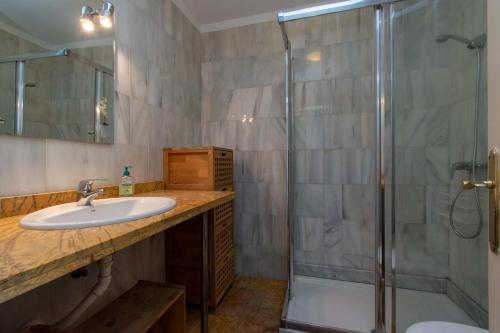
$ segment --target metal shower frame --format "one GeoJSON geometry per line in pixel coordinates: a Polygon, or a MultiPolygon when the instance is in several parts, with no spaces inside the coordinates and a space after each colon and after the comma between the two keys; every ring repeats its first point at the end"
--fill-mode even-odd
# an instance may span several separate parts
{"type": "MultiPolygon", "coordinates": [[[[294,207],[294,183],[293,179],[294,169],[294,137],[292,49],[285,23],[292,21],[369,7],[373,7],[375,11],[374,30],[375,52],[375,69],[374,73],[375,93],[375,189],[374,193],[375,205],[375,326],[372,332],[377,333],[387,333],[386,313],[385,280],[386,273],[385,252],[386,237],[385,232],[385,217],[384,206],[385,186],[384,157],[384,122],[386,109],[391,110],[391,124],[394,124],[393,99],[392,101],[394,60],[393,27],[394,9],[392,4],[403,0],[348,0],[334,3],[285,12],[278,12],[277,17],[283,39],[285,50],[285,103],[286,125],[286,173],[287,219],[289,244],[288,255],[288,288],[281,319],[282,327],[303,330],[312,330],[320,332],[345,332],[341,330],[287,320],[288,302],[293,298],[294,282],[294,221],[293,217],[294,207]],[[389,76],[387,77],[384,52],[387,48],[385,34],[389,31],[389,76]],[[389,29],[386,31],[384,15],[388,9],[389,29]],[[387,95],[385,89],[385,85],[389,81],[391,94],[387,95]],[[383,4],[391,4],[388,8],[383,4]]],[[[395,196],[391,195],[391,252],[392,324],[390,330],[395,333],[396,321],[396,298],[395,233],[395,196]]],[[[395,153],[391,157],[392,166],[391,179],[395,177],[395,153]]],[[[394,127],[392,127],[390,143],[394,146],[395,138],[394,127]]],[[[391,181],[391,193],[395,193],[395,182],[391,181]]]]}

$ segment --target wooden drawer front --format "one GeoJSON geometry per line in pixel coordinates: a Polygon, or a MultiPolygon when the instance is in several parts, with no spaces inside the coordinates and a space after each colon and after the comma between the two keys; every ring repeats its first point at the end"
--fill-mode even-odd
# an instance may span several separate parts
{"type": "Polygon", "coordinates": [[[223,150],[214,150],[214,189],[220,191],[229,191],[233,189],[233,154],[231,151],[223,150]]]}

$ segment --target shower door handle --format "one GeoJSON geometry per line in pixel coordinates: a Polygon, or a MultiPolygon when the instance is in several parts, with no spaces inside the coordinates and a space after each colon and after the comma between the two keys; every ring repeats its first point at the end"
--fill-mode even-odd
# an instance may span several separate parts
{"type": "Polygon", "coordinates": [[[488,171],[489,179],[484,181],[471,181],[469,180],[463,181],[462,185],[464,190],[469,190],[479,188],[484,188],[489,190],[489,244],[491,251],[497,254],[499,253],[500,244],[499,209],[499,196],[500,186],[497,185],[499,180],[499,159],[498,157],[499,153],[498,149],[495,147],[490,150],[488,160],[488,171]]]}
{"type": "Polygon", "coordinates": [[[486,181],[492,185],[486,186],[489,190],[489,243],[491,251],[498,255],[499,251],[500,240],[499,227],[499,186],[497,186],[499,179],[499,159],[498,157],[499,153],[498,149],[495,147],[490,150],[489,154],[488,163],[488,167],[489,181],[486,181]]]}

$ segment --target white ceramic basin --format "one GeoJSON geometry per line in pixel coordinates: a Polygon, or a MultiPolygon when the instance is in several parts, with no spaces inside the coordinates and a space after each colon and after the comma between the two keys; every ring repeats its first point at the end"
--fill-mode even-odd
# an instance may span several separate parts
{"type": "Polygon", "coordinates": [[[122,198],[95,200],[93,202],[93,206],[77,206],[76,202],[54,206],[34,212],[24,217],[20,223],[22,227],[30,229],[50,230],[53,229],[75,229],[99,226],[126,222],[148,217],[166,212],[176,207],[176,200],[164,197],[131,197],[129,198],[122,198]]]}

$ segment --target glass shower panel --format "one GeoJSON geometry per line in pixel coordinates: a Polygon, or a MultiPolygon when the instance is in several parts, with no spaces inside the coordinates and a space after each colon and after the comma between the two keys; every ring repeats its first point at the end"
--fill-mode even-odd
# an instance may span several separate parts
{"type": "Polygon", "coordinates": [[[487,228],[481,225],[487,221],[487,199],[485,193],[461,190],[462,180],[484,180],[486,176],[487,146],[486,119],[486,80],[485,63],[486,1],[453,0],[415,1],[400,1],[393,5],[393,86],[395,150],[395,222],[397,287],[396,332],[405,332],[407,327],[421,321],[437,320],[487,327],[487,228]]]}
{"type": "Polygon", "coordinates": [[[315,326],[370,332],[374,326],[374,290],[373,286],[374,266],[374,131],[375,98],[374,93],[374,7],[362,9],[326,15],[287,23],[288,36],[292,46],[294,134],[294,185],[295,189],[294,234],[294,263],[295,281],[294,296],[288,309],[289,319],[315,326]],[[353,309],[360,312],[356,320],[350,320],[342,312],[351,313],[353,309]]]}
{"type": "Polygon", "coordinates": [[[16,97],[15,88],[15,62],[8,62],[6,63],[0,63],[0,134],[14,134],[15,130],[15,101],[16,97]]]}

